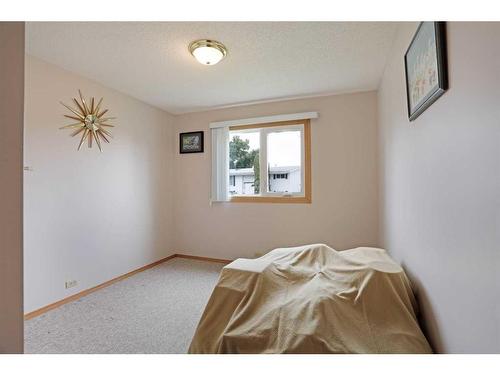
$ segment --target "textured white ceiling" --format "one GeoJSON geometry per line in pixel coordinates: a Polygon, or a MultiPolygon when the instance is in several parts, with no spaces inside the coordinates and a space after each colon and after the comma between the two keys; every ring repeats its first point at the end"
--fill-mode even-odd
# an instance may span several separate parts
{"type": "Polygon", "coordinates": [[[397,23],[375,22],[152,22],[81,22],[67,23],[45,22],[41,23],[31,22],[27,24],[27,49],[28,53],[94,80],[175,114],[244,103],[334,93],[377,89],[397,26],[397,23]],[[202,38],[220,40],[228,49],[228,56],[216,66],[202,66],[190,54],[187,49],[189,42],[202,38]]]}

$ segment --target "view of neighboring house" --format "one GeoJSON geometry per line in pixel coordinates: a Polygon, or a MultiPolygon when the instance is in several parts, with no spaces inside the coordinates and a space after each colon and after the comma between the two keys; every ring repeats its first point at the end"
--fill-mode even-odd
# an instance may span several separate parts
{"type": "MultiPolygon", "coordinates": [[[[269,192],[295,193],[301,191],[301,171],[300,166],[284,166],[280,167],[270,167],[269,174],[269,192]]],[[[229,191],[231,195],[251,195],[255,194],[254,185],[255,177],[253,168],[242,168],[238,169],[229,169],[229,191]]]]}

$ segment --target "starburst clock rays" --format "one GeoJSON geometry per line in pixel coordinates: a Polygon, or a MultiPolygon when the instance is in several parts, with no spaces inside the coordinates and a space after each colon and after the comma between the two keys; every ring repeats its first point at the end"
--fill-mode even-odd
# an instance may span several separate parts
{"type": "Polygon", "coordinates": [[[88,146],[90,149],[94,140],[101,152],[102,152],[101,140],[107,143],[112,136],[105,128],[115,126],[108,123],[111,120],[116,118],[114,117],[103,117],[108,111],[108,109],[101,109],[103,98],[102,98],[96,103],[93,96],[87,104],[80,90],[78,90],[80,101],[73,97],[73,101],[77,108],[73,108],[61,102],[72,114],[63,116],[65,117],[78,122],[61,127],[60,129],[77,129],[70,135],[74,137],[79,134],[82,134],[78,147],[78,151],[87,140],[88,146]]]}

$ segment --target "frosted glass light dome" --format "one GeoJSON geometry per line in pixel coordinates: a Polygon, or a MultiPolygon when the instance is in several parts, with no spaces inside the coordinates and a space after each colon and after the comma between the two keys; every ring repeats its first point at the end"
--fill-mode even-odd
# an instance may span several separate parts
{"type": "Polygon", "coordinates": [[[211,40],[204,39],[195,41],[190,44],[189,49],[190,53],[197,59],[197,61],[204,65],[215,65],[225,57],[227,53],[227,50],[223,44],[219,42],[211,40]]]}

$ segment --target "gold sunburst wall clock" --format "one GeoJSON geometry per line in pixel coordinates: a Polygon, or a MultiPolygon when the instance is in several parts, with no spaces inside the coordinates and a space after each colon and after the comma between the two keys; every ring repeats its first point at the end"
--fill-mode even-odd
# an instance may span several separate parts
{"type": "Polygon", "coordinates": [[[61,102],[62,105],[71,111],[72,115],[63,115],[67,118],[78,122],[63,126],[59,129],[76,129],[71,135],[73,137],[81,133],[82,133],[78,147],[78,151],[87,140],[90,149],[94,140],[98,147],[101,152],[102,152],[101,140],[109,144],[109,138],[113,138],[109,131],[104,128],[109,127],[115,127],[107,122],[111,120],[116,119],[116,117],[103,117],[108,111],[108,109],[100,109],[103,99],[102,97],[96,105],[94,96],[87,102],[84,98],[80,90],[78,90],[80,102],[76,98],[72,98],[77,108],[73,108],[61,102]]]}

